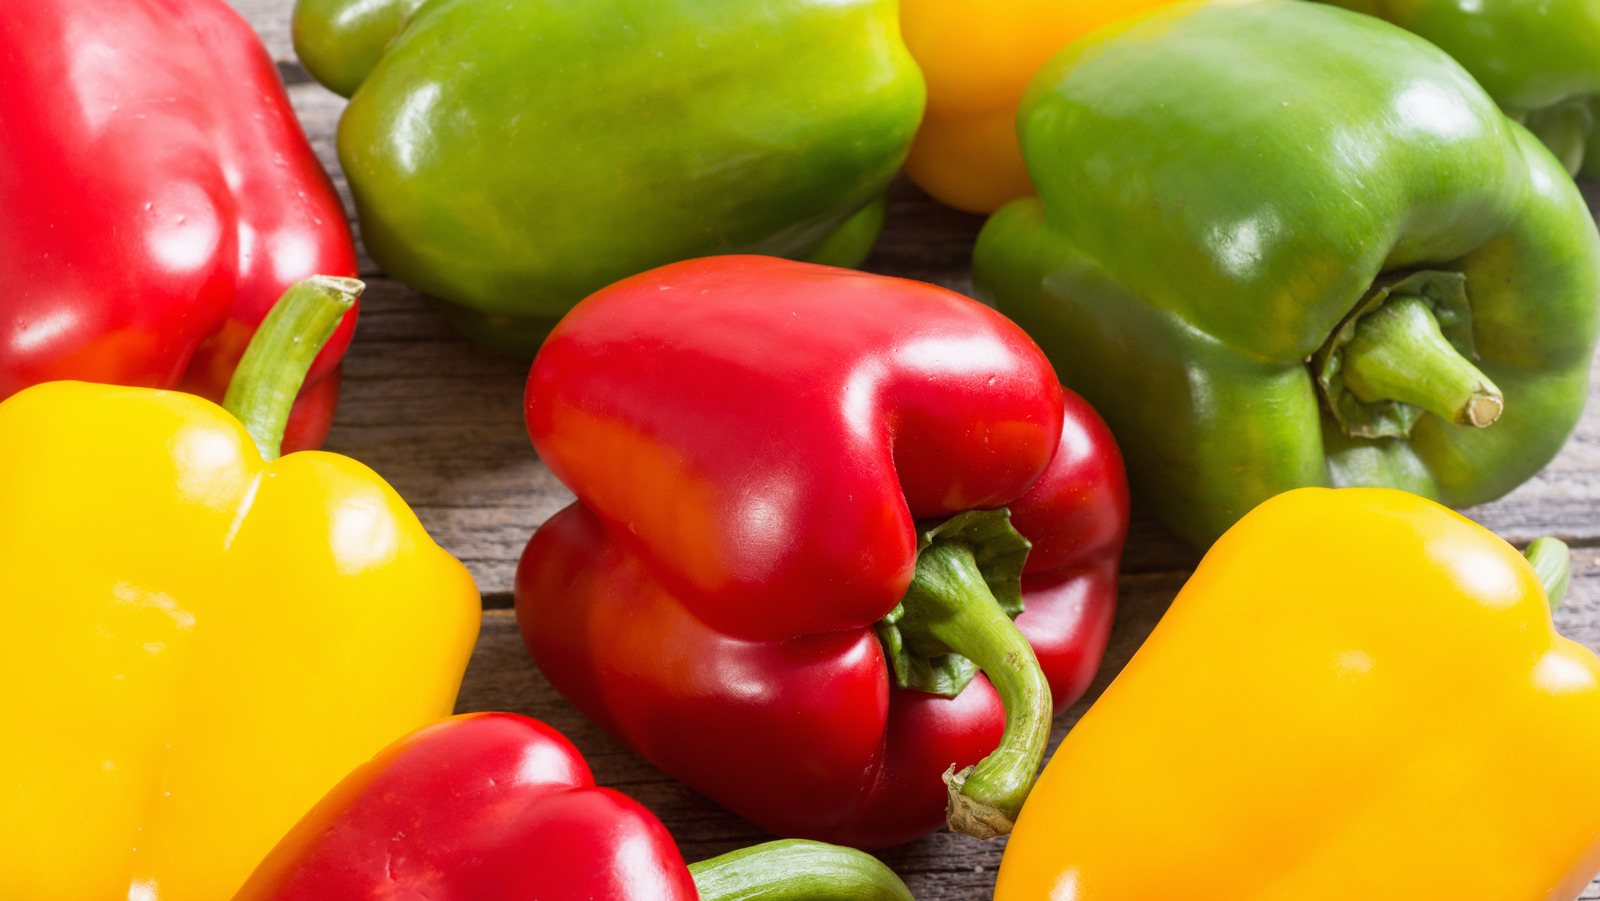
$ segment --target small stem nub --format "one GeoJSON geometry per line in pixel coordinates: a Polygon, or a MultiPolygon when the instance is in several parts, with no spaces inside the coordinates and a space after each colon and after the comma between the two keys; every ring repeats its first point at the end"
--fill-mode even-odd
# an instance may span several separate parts
{"type": "Polygon", "coordinates": [[[800,840],[779,840],[754,846],[688,865],[701,901],[913,901],[913,896],[897,875],[878,859],[860,850],[812,841],[800,840]]]}
{"type": "Polygon", "coordinates": [[[1503,395],[1497,387],[1446,340],[1427,302],[1415,296],[1395,296],[1357,322],[1356,334],[1343,349],[1342,379],[1347,390],[1364,404],[1389,400],[1414,405],[1457,424],[1483,428],[1493,423],[1503,411],[1503,395]]]}
{"type": "Polygon", "coordinates": [[[1555,537],[1543,537],[1532,542],[1523,554],[1538,575],[1546,591],[1549,606],[1552,611],[1556,610],[1562,602],[1570,584],[1570,551],[1565,543],[1555,537]]]}
{"type": "Polygon", "coordinates": [[[945,776],[949,801],[947,819],[950,830],[986,839],[1009,832],[1034,781],[1048,739],[1052,713],[1051,692],[1033,650],[987,588],[971,548],[960,542],[936,542],[919,553],[913,580],[902,604],[917,611],[926,635],[978,665],[1001,697],[1007,721],[998,748],[975,765],[956,773],[954,765],[945,776]]]}
{"type": "Polygon", "coordinates": [[[312,363],[365,287],[358,279],[317,275],[295,283],[280,297],[253,336],[229,384],[222,406],[237,418],[253,438],[264,460],[277,460],[289,414],[312,363]]]}

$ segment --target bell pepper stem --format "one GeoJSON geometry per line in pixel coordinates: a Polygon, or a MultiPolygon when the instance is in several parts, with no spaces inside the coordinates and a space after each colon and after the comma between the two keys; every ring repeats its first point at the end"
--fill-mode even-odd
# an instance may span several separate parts
{"type": "Polygon", "coordinates": [[[358,279],[317,275],[295,283],[280,297],[254,334],[229,384],[222,406],[237,418],[253,438],[264,460],[272,461],[281,456],[281,445],[289,414],[312,363],[365,287],[358,279]]]}
{"type": "Polygon", "coordinates": [[[761,844],[688,865],[701,901],[913,901],[913,896],[897,875],[879,860],[860,850],[805,840],[781,840],[761,844]]]}
{"type": "Polygon", "coordinates": [[[1346,388],[1364,404],[1390,400],[1414,405],[1456,424],[1484,427],[1493,423],[1503,411],[1503,395],[1497,387],[1446,340],[1427,302],[1415,296],[1396,296],[1358,321],[1356,334],[1344,348],[1341,374],[1346,388]]]}
{"type": "Polygon", "coordinates": [[[1570,551],[1565,543],[1555,537],[1543,537],[1532,542],[1523,554],[1538,575],[1546,591],[1549,606],[1552,611],[1556,610],[1562,602],[1570,584],[1570,551]]]}
{"type": "Polygon", "coordinates": [[[998,748],[978,763],[957,772],[954,764],[944,776],[949,795],[947,822],[951,830],[983,839],[1009,833],[1035,778],[1048,739],[1052,713],[1051,691],[1030,645],[996,601],[984,581],[971,548],[960,542],[936,542],[919,553],[913,580],[902,603],[918,608],[926,633],[979,666],[1000,696],[1007,720],[998,748]]]}

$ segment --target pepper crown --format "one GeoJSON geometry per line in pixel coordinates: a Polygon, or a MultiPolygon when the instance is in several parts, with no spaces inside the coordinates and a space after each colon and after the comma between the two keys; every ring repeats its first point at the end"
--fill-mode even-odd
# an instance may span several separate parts
{"type": "Polygon", "coordinates": [[[1329,411],[1351,437],[1406,437],[1424,412],[1430,412],[1452,423],[1482,428],[1493,424],[1505,406],[1502,392],[1470,360],[1477,357],[1472,339],[1471,311],[1465,294],[1465,276],[1456,272],[1422,271],[1377,287],[1355,309],[1313,359],[1313,367],[1329,411]]]}

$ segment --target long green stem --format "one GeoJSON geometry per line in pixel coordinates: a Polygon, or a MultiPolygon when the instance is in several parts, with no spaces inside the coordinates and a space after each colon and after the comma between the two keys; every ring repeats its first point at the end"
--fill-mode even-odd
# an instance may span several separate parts
{"type": "Polygon", "coordinates": [[[1048,738],[1052,713],[1050,689],[1032,649],[992,595],[981,574],[971,547],[959,542],[937,542],[919,552],[914,578],[902,603],[908,612],[915,611],[921,631],[953,652],[971,660],[988,678],[1001,698],[1007,719],[999,747],[977,764],[955,773],[955,766],[944,776],[949,792],[948,825],[952,831],[984,838],[1009,833],[1035,778],[1048,738]]]}
{"type": "Polygon", "coordinates": [[[689,865],[701,901],[913,901],[913,896],[898,876],[878,859],[855,849],[804,840],[780,840],[754,846],[689,865]]]}
{"type": "Polygon", "coordinates": [[[1391,400],[1414,405],[1457,424],[1484,427],[1496,421],[1503,409],[1503,396],[1499,389],[1445,339],[1427,302],[1415,296],[1394,296],[1378,309],[1360,318],[1355,336],[1344,348],[1342,376],[1345,387],[1360,401],[1367,403],[1391,400]]]}
{"type": "Polygon", "coordinates": [[[246,427],[265,460],[276,460],[280,455],[282,439],[292,405],[314,360],[365,287],[358,279],[317,275],[293,284],[279,299],[252,337],[230,383],[222,405],[246,427]]]}
{"type": "Polygon", "coordinates": [[[1559,608],[1570,585],[1570,551],[1566,544],[1555,537],[1543,537],[1532,542],[1523,554],[1539,576],[1547,594],[1548,603],[1552,611],[1559,608]]]}

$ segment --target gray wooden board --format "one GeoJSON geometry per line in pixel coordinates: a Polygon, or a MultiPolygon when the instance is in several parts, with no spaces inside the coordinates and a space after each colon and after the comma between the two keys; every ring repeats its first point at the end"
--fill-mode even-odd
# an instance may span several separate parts
{"type": "MultiPolygon", "coordinates": [[[[495,356],[454,335],[420,293],[385,277],[363,253],[362,273],[369,283],[356,336],[347,356],[341,405],[327,447],[371,465],[408,500],[435,539],[467,563],[485,596],[484,628],[464,683],[458,710],[512,710],[542,719],[566,733],[587,756],[600,783],[621,789],[640,800],[669,826],[688,860],[699,859],[765,838],[759,830],[718,808],[605,735],[561,699],[535,669],[521,645],[509,607],[515,561],[533,528],[573,498],[534,455],[522,424],[522,394],[528,362],[495,356]]],[[[1499,501],[1465,512],[1518,545],[1544,534],[1558,535],[1576,547],[1573,589],[1555,621],[1563,633],[1600,652],[1600,405],[1593,404],[1563,453],[1534,479],[1499,501]]],[[[1119,614],[1104,666],[1089,696],[1057,720],[1052,748],[1139,646],[1199,558],[1148,519],[1137,514],[1124,561],[1119,614]]],[[[893,186],[889,225],[865,269],[925,280],[970,293],[969,253],[982,219],[941,207],[901,179],[893,186]]],[[[939,833],[882,854],[923,900],[988,898],[1004,844],[939,833]]],[[[308,80],[293,55],[288,23],[293,0],[230,0],[260,32],[286,80],[297,112],[349,208],[351,199],[334,151],[334,133],[345,101],[308,80]]],[[[1582,897],[1600,900],[1600,879],[1582,897]]],[[[1591,380],[1600,395],[1599,366],[1591,380]]]]}

